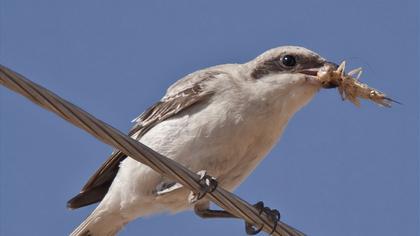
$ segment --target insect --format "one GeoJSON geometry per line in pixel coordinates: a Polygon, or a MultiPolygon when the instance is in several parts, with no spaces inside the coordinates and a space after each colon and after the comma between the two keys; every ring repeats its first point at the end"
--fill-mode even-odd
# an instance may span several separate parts
{"type": "Polygon", "coordinates": [[[391,107],[392,103],[400,103],[388,97],[384,93],[380,91],[370,87],[366,84],[360,82],[359,79],[362,73],[362,68],[357,68],[352,70],[346,74],[345,69],[346,62],[344,60],[336,70],[320,70],[317,74],[318,79],[323,83],[333,84],[337,85],[338,91],[341,96],[342,100],[348,100],[358,107],[360,107],[360,102],[359,98],[367,99],[372,101],[381,106],[387,107],[391,107]],[[356,78],[352,77],[356,75],[356,78]]]}

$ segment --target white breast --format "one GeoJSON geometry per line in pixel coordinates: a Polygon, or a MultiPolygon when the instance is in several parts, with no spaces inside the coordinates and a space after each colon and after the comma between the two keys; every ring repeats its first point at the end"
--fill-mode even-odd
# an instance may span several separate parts
{"type": "MultiPolygon", "coordinates": [[[[214,96],[206,103],[195,106],[176,116],[158,124],[142,137],[140,141],[156,151],[186,166],[193,171],[205,170],[211,175],[217,178],[220,185],[230,190],[238,186],[251,172],[273,146],[281,135],[291,115],[295,112],[288,104],[292,104],[291,99],[296,99],[295,94],[282,94],[282,100],[271,98],[263,99],[255,93],[255,88],[252,89],[225,81],[225,90],[214,96]]],[[[119,192],[119,198],[112,201],[119,201],[121,206],[130,218],[134,216],[144,215],[164,210],[178,211],[188,207],[187,198],[188,191],[180,191],[175,194],[170,194],[157,198],[154,192],[157,185],[162,181],[162,177],[148,167],[130,158],[128,158],[122,162],[119,172],[110,188],[110,192],[119,192]]],[[[304,100],[300,106],[306,103],[317,90],[313,89],[304,100]]],[[[306,87],[303,91],[308,92],[306,87]]]]}

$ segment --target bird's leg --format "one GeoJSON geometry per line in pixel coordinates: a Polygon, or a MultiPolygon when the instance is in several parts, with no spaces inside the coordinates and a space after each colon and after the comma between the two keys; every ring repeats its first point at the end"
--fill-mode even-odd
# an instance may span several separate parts
{"type": "MultiPolygon", "coordinates": [[[[189,202],[192,204],[196,203],[194,206],[194,210],[197,215],[203,218],[238,218],[230,213],[224,210],[213,210],[209,209],[210,203],[209,201],[199,202],[198,201],[203,198],[205,194],[213,192],[217,187],[217,181],[212,177],[206,174],[204,170],[197,173],[201,176],[200,181],[201,191],[197,192],[192,192],[189,197],[189,202]]],[[[270,209],[269,207],[265,207],[264,203],[261,201],[253,205],[258,210],[259,216],[263,213],[267,214],[268,219],[274,223],[274,226],[270,235],[274,232],[277,226],[278,222],[280,218],[280,212],[275,209],[270,209]]],[[[256,228],[252,223],[245,222],[245,230],[248,235],[255,235],[259,233],[263,229],[263,225],[256,228]]]]}
{"type": "MultiPolygon", "coordinates": [[[[238,218],[230,213],[224,210],[211,210],[209,207],[209,202],[208,201],[196,204],[194,207],[195,214],[203,218],[238,218]]],[[[277,222],[278,222],[280,218],[280,214],[278,210],[274,209],[270,209],[269,207],[265,207],[263,202],[261,201],[253,205],[258,211],[260,216],[264,212],[270,220],[274,222],[274,226],[272,231],[270,235],[274,232],[277,226],[277,222]]],[[[263,228],[263,226],[259,226],[259,228],[255,228],[253,224],[245,222],[245,230],[248,235],[255,235],[259,233],[263,228]]]]}
{"type": "Polygon", "coordinates": [[[194,192],[190,194],[189,198],[189,202],[192,204],[196,203],[194,207],[195,214],[203,218],[238,218],[225,210],[210,210],[210,201],[198,201],[203,198],[205,194],[212,192],[217,188],[217,181],[212,177],[208,175],[205,170],[203,170],[196,173],[201,176],[200,178],[201,192],[194,192]]]}
{"type": "Polygon", "coordinates": [[[202,208],[201,205],[198,204],[194,206],[194,210],[195,214],[205,219],[212,218],[238,218],[225,210],[212,210],[207,206],[206,208],[202,208]]]}

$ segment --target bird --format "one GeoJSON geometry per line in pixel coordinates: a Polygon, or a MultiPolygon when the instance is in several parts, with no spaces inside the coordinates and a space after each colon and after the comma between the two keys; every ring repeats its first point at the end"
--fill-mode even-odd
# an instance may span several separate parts
{"type": "MultiPolygon", "coordinates": [[[[336,84],[320,83],[316,76],[319,70],[335,70],[338,66],[310,50],[299,46],[281,46],[270,49],[253,59],[245,63],[217,65],[188,74],[169,87],[164,97],[133,120],[134,125],[128,134],[133,138],[161,154],[183,165],[194,172],[203,171],[216,179],[218,185],[233,192],[259,164],[279,140],[292,116],[308,103],[321,88],[335,88],[336,84]]],[[[115,235],[129,222],[141,217],[166,212],[175,213],[191,209],[201,217],[227,217],[228,213],[209,209],[209,200],[204,198],[192,203],[188,200],[189,190],[171,179],[166,178],[145,165],[116,150],[85,184],[80,193],[67,202],[68,208],[75,209],[99,202],[91,214],[70,234],[71,236],[88,235],[92,236],[115,235]]]]}

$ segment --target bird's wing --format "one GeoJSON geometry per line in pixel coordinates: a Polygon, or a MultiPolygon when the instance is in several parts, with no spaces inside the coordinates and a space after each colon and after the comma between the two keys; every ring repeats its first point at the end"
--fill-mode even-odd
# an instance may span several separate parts
{"type": "MultiPolygon", "coordinates": [[[[211,91],[204,89],[204,82],[210,79],[214,79],[223,72],[208,70],[210,71],[200,71],[190,75],[178,81],[168,89],[167,93],[161,100],[141,114],[140,116],[133,120],[136,123],[129,133],[130,136],[138,140],[146,133],[158,123],[183,111],[200,102],[207,100],[213,94],[211,91]]],[[[69,200],[67,204],[68,208],[75,209],[101,201],[107,192],[111,184],[119,169],[119,163],[128,156],[118,150],[113,152],[106,162],[101,166],[87,182],[78,195],[69,200]]]]}

